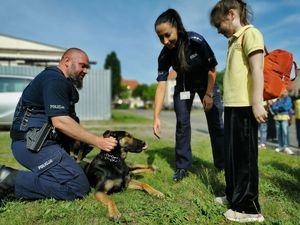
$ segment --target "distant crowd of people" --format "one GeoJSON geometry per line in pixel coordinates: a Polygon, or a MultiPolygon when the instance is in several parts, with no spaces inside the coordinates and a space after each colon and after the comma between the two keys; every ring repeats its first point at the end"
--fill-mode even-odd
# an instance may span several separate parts
{"type": "Polygon", "coordinates": [[[298,148],[300,147],[300,90],[297,96],[290,97],[286,89],[283,94],[278,98],[273,100],[269,100],[264,102],[264,106],[268,113],[268,119],[265,123],[260,123],[259,128],[259,136],[258,147],[261,149],[266,149],[266,144],[267,140],[278,143],[275,149],[276,152],[284,152],[288,154],[294,154],[290,147],[289,133],[289,129],[293,122],[295,123],[298,148]]]}

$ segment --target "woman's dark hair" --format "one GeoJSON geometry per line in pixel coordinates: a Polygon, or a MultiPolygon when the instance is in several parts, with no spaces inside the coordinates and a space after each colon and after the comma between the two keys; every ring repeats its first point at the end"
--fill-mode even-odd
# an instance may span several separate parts
{"type": "Polygon", "coordinates": [[[176,10],[172,9],[168,9],[159,16],[156,20],[154,26],[154,28],[163,23],[167,23],[171,24],[172,27],[176,27],[178,33],[178,37],[177,44],[178,48],[177,55],[179,63],[179,70],[180,72],[184,72],[188,70],[189,68],[189,64],[187,63],[186,54],[186,50],[188,46],[189,40],[188,38],[188,34],[183,25],[181,18],[179,14],[176,10]]]}
{"type": "Polygon", "coordinates": [[[211,12],[210,15],[210,21],[212,25],[218,27],[223,19],[228,13],[230,9],[235,9],[238,11],[242,25],[246,25],[249,24],[249,20],[252,15],[252,12],[250,8],[244,0],[220,0],[214,7],[211,12]]]}

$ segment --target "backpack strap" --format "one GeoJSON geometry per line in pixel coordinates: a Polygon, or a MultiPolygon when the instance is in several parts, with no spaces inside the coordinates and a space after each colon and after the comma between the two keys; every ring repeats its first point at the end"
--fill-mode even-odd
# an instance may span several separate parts
{"type": "Polygon", "coordinates": [[[298,67],[296,62],[294,60],[293,62],[295,74],[295,77],[290,81],[294,81],[296,78],[298,74],[298,67]]]}
{"type": "Polygon", "coordinates": [[[270,54],[269,53],[266,47],[266,45],[264,45],[265,56],[266,55],[270,54]]]}

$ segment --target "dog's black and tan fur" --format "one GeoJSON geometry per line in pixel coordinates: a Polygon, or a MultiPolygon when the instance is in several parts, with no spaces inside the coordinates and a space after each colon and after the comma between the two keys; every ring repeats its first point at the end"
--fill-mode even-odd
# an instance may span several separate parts
{"type": "Polygon", "coordinates": [[[130,178],[130,173],[152,173],[156,169],[151,166],[139,164],[127,164],[125,161],[128,152],[132,152],[137,153],[141,152],[147,148],[147,146],[145,142],[135,138],[127,132],[123,131],[107,131],[102,135],[105,137],[114,136],[118,142],[117,146],[110,152],[102,151],[97,155],[95,157],[90,164],[86,167],[85,172],[89,180],[91,186],[95,188],[95,198],[107,206],[109,217],[114,220],[119,219],[121,215],[115,203],[108,194],[129,188],[143,190],[154,196],[163,197],[164,195],[149,185],[130,178]],[[136,168],[133,170],[130,168],[136,168]]]}

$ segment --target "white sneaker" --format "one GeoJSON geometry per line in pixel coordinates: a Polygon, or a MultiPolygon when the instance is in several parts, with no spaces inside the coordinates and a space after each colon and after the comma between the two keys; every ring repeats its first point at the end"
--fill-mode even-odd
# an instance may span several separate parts
{"type": "Polygon", "coordinates": [[[259,148],[264,149],[266,149],[266,145],[265,144],[261,144],[259,148]]]}
{"type": "Polygon", "coordinates": [[[237,222],[242,222],[240,223],[247,222],[262,222],[264,221],[264,217],[260,214],[250,214],[242,213],[231,210],[233,209],[228,209],[224,214],[225,217],[229,220],[237,222]]]}
{"type": "Polygon", "coordinates": [[[223,197],[217,197],[215,198],[215,202],[223,205],[229,205],[229,201],[228,201],[226,196],[221,196],[223,197]]]}
{"type": "Polygon", "coordinates": [[[286,147],[285,149],[284,147],[284,152],[290,155],[294,154],[294,153],[290,148],[286,147]]]}
{"type": "Polygon", "coordinates": [[[277,147],[275,149],[276,152],[281,152],[283,150],[281,148],[277,147]]]}

